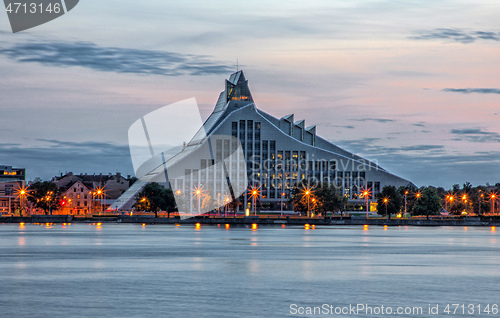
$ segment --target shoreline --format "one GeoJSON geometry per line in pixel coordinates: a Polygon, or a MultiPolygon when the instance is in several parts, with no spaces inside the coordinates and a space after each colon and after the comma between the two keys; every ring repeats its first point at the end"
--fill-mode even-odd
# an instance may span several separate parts
{"type": "Polygon", "coordinates": [[[500,217],[496,216],[456,218],[431,218],[427,221],[426,217],[414,218],[401,218],[391,219],[355,217],[346,217],[320,218],[267,216],[229,217],[198,216],[182,220],[178,217],[166,218],[140,215],[136,216],[115,215],[111,216],[75,217],[68,215],[61,215],[47,216],[39,215],[28,217],[0,217],[0,223],[4,224],[29,223],[94,223],[98,222],[103,223],[121,223],[156,224],[190,224],[194,225],[197,223],[209,225],[225,224],[234,225],[273,225],[277,226],[286,225],[292,225],[305,226],[306,224],[313,225],[331,226],[354,225],[361,226],[366,225],[393,226],[500,226],[500,217]]]}

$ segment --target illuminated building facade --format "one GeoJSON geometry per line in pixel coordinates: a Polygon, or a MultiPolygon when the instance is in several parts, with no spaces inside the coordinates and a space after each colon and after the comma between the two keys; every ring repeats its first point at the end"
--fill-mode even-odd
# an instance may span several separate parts
{"type": "Polygon", "coordinates": [[[0,215],[6,215],[18,213],[19,215],[19,209],[21,206],[21,198],[17,194],[18,190],[24,187],[25,183],[25,169],[17,168],[13,168],[12,166],[8,166],[0,165],[0,215]]]}
{"type": "MultiPolygon", "coordinates": [[[[198,147],[212,138],[211,157],[191,156],[177,163],[178,169],[186,172],[181,176],[173,177],[169,174],[169,184],[176,193],[190,193],[195,188],[209,184],[210,193],[205,194],[215,200],[223,200],[229,195],[223,191],[226,182],[238,184],[244,180],[249,188],[259,188],[259,209],[278,210],[283,200],[288,201],[293,187],[302,180],[311,180],[315,182],[325,182],[335,187],[349,200],[363,202],[361,195],[362,189],[370,189],[372,197],[382,190],[385,185],[404,186],[411,185],[410,181],[390,173],[376,164],[339,147],[316,134],[316,126],[306,126],[304,120],[295,120],[293,114],[277,118],[257,108],[242,70],[238,71],[225,81],[225,89],[221,93],[213,111],[198,133],[188,144],[186,148],[198,147]],[[242,147],[244,156],[243,167],[241,161],[229,161],[221,168],[211,168],[216,161],[224,160],[236,151],[236,147],[242,147]]],[[[247,209],[251,193],[246,192],[239,200],[244,203],[239,209],[247,209]]],[[[140,189],[136,185],[122,202],[133,198],[133,192],[137,193],[140,189]]],[[[124,205],[113,207],[119,210],[124,205]]],[[[194,202],[192,194],[188,199],[194,202]]]]}

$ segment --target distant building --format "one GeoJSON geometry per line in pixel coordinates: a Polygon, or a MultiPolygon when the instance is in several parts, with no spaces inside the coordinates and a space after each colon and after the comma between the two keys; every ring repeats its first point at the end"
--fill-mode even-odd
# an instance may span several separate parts
{"type": "Polygon", "coordinates": [[[21,203],[20,197],[16,193],[24,186],[25,182],[25,168],[14,168],[11,166],[0,165],[0,215],[17,214],[19,215],[20,211],[21,203]]]}
{"type": "Polygon", "coordinates": [[[52,182],[55,182],[61,190],[63,197],[63,206],[60,213],[78,215],[96,213],[113,203],[119,196],[129,188],[130,183],[130,179],[123,177],[120,173],[104,175],[103,174],[95,175],[84,174],[74,175],[71,171],[67,174],[52,178],[52,182]],[[96,192],[101,189],[101,193],[96,192]]]}
{"type": "Polygon", "coordinates": [[[82,181],[78,180],[77,181],[71,182],[64,187],[60,187],[61,191],[62,199],[61,209],[59,209],[58,214],[71,215],[86,215],[94,213],[99,207],[99,205],[94,203],[92,192],[94,189],[87,187],[82,181]]]}
{"type": "MultiPolygon", "coordinates": [[[[410,181],[389,172],[375,163],[343,149],[316,134],[316,126],[306,126],[305,120],[294,120],[294,113],[277,118],[257,108],[248,86],[248,82],[242,71],[238,71],[225,81],[225,90],[221,93],[213,111],[200,130],[178,156],[184,159],[176,161],[167,161],[164,166],[174,167],[176,171],[186,171],[183,176],[168,179],[168,183],[175,192],[187,194],[191,205],[191,212],[199,209],[192,189],[207,185],[211,193],[207,194],[213,198],[224,197],[228,195],[225,191],[228,181],[234,184],[248,181],[248,190],[252,187],[260,189],[259,207],[279,211],[280,204],[289,199],[294,186],[302,180],[312,180],[327,183],[335,188],[352,202],[363,202],[362,195],[363,189],[369,189],[372,198],[386,185],[402,186],[413,185],[410,181]],[[233,139],[240,139],[246,166],[234,161],[230,154],[241,148],[233,139]],[[211,157],[200,155],[182,157],[182,152],[200,153],[209,141],[212,145],[213,152],[211,157]],[[223,168],[214,168],[214,163],[229,157],[223,168]]],[[[126,192],[111,208],[112,210],[129,209],[136,195],[147,182],[154,179],[147,175],[126,192]]],[[[251,203],[248,191],[239,199],[243,204],[239,209],[246,209],[251,203]]]]}
{"type": "Polygon", "coordinates": [[[11,166],[6,166],[0,165],[0,182],[22,181],[25,181],[25,169],[18,168],[14,168],[11,166]]]}

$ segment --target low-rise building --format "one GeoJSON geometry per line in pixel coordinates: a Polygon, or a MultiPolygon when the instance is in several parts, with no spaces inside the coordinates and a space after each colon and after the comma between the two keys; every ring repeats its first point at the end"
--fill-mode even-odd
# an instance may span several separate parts
{"type": "Polygon", "coordinates": [[[0,165],[0,215],[21,215],[26,209],[25,195],[21,195],[20,190],[25,188],[25,168],[13,168],[12,166],[0,165]]]}

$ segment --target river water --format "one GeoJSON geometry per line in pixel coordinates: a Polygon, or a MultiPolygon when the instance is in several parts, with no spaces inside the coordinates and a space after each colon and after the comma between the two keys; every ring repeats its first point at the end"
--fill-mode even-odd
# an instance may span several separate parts
{"type": "Polygon", "coordinates": [[[495,308],[500,302],[500,229],[464,227],[318,227],[308,230],[301,227],[260,227],[254,231],[248,227],[186,226],[126,224],[16,225],[0,225],[0,317],[7,317],[244,317],[479,317],[500,317],[495,308]],[[361,310],[353,313],[353,306],[361,310]],[[380,311],[390,308],[392,313],[380,311]]]}

